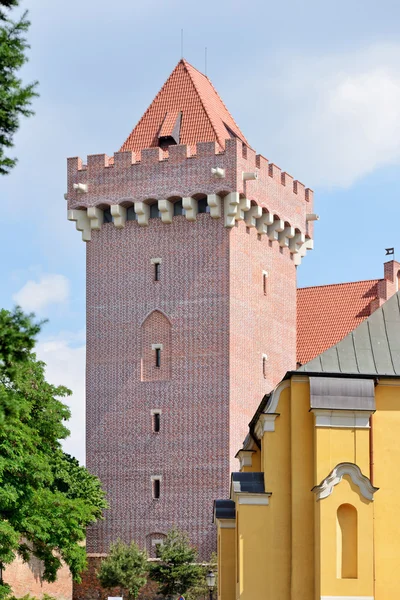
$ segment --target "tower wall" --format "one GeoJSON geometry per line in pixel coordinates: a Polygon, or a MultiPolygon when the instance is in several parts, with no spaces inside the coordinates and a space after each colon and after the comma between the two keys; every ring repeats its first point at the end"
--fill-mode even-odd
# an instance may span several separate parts
{"type": "Polygon", "coordinates": [[[87,543],[89,553],[104,553],[115,539],[135,540],[150,551],[173,524],[188,532],[204,559],[216,547],[210,512],[213,499],[225,496],[230,467],[237,468],[233,458],[246,433],[248,423],[261,399],[295,363],[296,267],[312,244],[312,224],[305,216],[312,211],[312,192],[236,139],[229,139],[222,154],[214,143],[197,143],[195,156],[187,146],[170,146],[167,155],[158,148],[142,150],[140,162],[131,152],[115,153],[113,160],[104,155],[89,156],[86,165],[78,158],[68,160],[68,213],[87,243],[87,462],[89,469],[100,477],[110,502],[105,521],[89,529],[87,543]],[[161,410],[160,433],[153,433],[151,411],[161,410]],[[160,476],[160,499],[153,499],[151,478],[160,476]],[[187,216],[173,216],[173,202],[181,199],[187,216]],[[161,346],[162,367],[152,365],[156,345],[161,346]],[[197,214],[198,201],[206,198],[210,214],[197,214]],[[154,259],[161,259],[160,281],[154,281],[154,259]],[[103,211],[109,207],[115,223],[103,223],[103,211]],[[149,204],[157,203],[161,215],[151,219],[149,204]],[[127,208],[134,207],[139,221],[127,220],[127,208]],[[266,294],[262,280],[267,272],[266,294]]]}
{"type": "Polygon", "coordinates": [[[200,214],[195,223],[189,223],[183,216],[175,217],[167,228],[159,218],[149,219],[149,227],[140,227],[136,221],[128,221],[124,229],[118,230],[111,222],[94,231],[87,247],[87,463],[89,470],[101,478],[110,506],[104,521],[89,529],[87,539],[87,552],[107,552],[110,543],[119,538],[129,541],[133,539],[150,551],[152,542],[174,525],[188,532],[204,558],[214,549],[214,533],[210,515],[210,499],[225,493],[229,469],[229,231],[207,214],[200,214]],[[151,360],[151,345],[163,342],[159,379],[144,380],[142,360],[151,360]],[[160,499],[153,499],[151,477],[161,475],[160,499]],[[153,432],[151,410],[160,410],[160,432],[153,432]],[[154,281],[153,258],[161,258],[160,281],[154,281]],[[149,330],[147,325],[155,309],[159,312],[149,330]],[[166,344],[166,322],[170,324],[170,345],[166,344]]]}
{"type": "Polygon", "coordinates": [[[277,244],[258,234],[255,228],[249,228],[241,221],[230,231],[230,382],[230,456],[231,471],[238,471],[238,461],[233,457],[241,448],[249,423],[264,395],[273,389],[279,382],[287,371],[296,368],[296,270],[293,259],[288,248],[282,248],[277,244]]]}

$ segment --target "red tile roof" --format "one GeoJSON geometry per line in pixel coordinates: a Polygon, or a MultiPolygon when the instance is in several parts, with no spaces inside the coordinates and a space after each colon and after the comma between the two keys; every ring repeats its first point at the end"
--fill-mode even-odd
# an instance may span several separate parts
{"type": "Polygon", "coordinates": [[[172,73],[121,148],[120,152],[129,150],[139,153],[142,149],[158,146],[158,138],[167,114],[174,115],[182,114],[179,143],[194,147],[197,142],[216,141],[223,150],[226,139],[235,136],[239,138],[248,145],[246,140],[213,86],[209,79],[182,58],[172,73]]]}
{"type": "Polygon", "coordinates": [[[297,289],[297,362],[304,364],[341,340],[371,314],[370,307],[371,301],[377,297],[378,293],[377,287],[379,279],[304,288],[297,289]]]}

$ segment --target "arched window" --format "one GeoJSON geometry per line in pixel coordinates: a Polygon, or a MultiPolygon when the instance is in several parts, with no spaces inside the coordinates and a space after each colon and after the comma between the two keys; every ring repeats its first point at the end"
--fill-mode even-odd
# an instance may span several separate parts
{"type": "Polygon", "coordinates": [[[356,508],[349,504],[341,504],[337,511],[337,577],[342,579],[353,578],[357,578],[358,574],[358,535],[357,512],[356,508]]]}
{"type": "Polygon", "coordinates": [[[164,314],[157,310],[155,310],[146,318],[141,327],[141,377],[142,381],[149,381],[166,380],[170,379],[171,373],[171,323],[164,314]]]}
{"type": "Polygon", "coordinates": [[[400,287],[400,269],[397,273],[396,284],[396,291],[399,291],[400,287]]]}

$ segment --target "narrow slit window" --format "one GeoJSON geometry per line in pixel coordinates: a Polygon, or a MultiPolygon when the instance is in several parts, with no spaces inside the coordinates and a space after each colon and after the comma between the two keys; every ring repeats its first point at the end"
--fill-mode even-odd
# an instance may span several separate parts
{"type": "Polygon", "coordinates": [[[158,368],[160,368],[161,364],[161,350],[160,348],[156,348],[155,351],[155,366],[158,368]]]}
{"type": "Polygon", "coordinates": [[[160,263],[155,263],[154,266],[154,275],[155,281],[160,281],[160,263]]]}
{"type": "Polygon", "coordinates": [[[262,359],[262,363],[263,377],[266,378],[267,378],[267,355],[263,355],[262,359]]]}
{"type": "Polygon", "coordinates": [[[160,479],[158,478],[153,478],[152,481],[152,495],[153,499],[159,499],[160,497],[160,479]]]}
{"type": "Polygon", "coordinates": [[[156,412],[152,414],[153,420],[153,432],[157,432],[156,433],[160,432],[160,413],[156,412]]]}
{"type": "Polygon", "coordinates": [[[161,269],[162,258],[152,258],[151,261],[150,261],[153,266],[154,270],[154,281],[160,281],[161,269]]]}
{"type": "Polygon", "coordinates": [[[267,295],[268,289],[268,273],[265,271],[263,271],[263,294],[266,295],[267,295]]]}

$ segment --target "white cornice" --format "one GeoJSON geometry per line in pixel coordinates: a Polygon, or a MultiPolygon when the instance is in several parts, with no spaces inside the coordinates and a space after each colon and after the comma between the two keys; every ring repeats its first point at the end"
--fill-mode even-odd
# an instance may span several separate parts
{"type": "Polygon", "coordinates": [[[236,527],[236,521],[233,519],[217,519],[220,529],[235,529],[236,527]]]}
{"type": "Polygon", "coordinates": [[[237,495],[238,505],[269,505],[269,498],[271,493],[258,494],[246,493],[238,493],[237,495]]]}
{"type": "Polygon", "coordinates": [[[291,380],[296,383],[309,383],[309,377],[304,375],[297,375],[295,374],[291,376],[291,380]]]}
{"type": "Polygon", "coordinates": [[[361,494],[369,501],[373,501],[373,494],[379,489],[373,486],[369,478],[362,474],[361,470],[355,463],[339,463],[324,480],[317,486],[315,486],[312,490],[317,496],[317,500],[321,500],[331,495],[335,486],[340,483],[344,475],[349,475],[352,481],[359,489],[361,494]]]}
{"type": "Polygon", "coordinates": [[[265,432],[275,432],[275,420],[280,414],[272,414],[262,413],[259,418],[256,424],[255,429],[255,433],[257,438],[261,440],[265,432]]]}
{"type": "Polygon", "coordinates": [[[311,412],[313,412],[315,416],[315,427],[336,428],[367,429],[370,427],[370,417],[373,411],[362,411],[342,410],[312,409],[311,412]]]}
{"type": "Polygon", "coordinates": [[[239,461],[240,465],[240,469],[241,469],[246,466],[252,466],[252,456],[255,452],[252,450],[240,450],[236,455],[239,461]]]}

